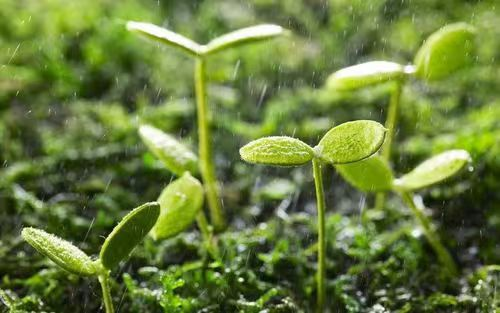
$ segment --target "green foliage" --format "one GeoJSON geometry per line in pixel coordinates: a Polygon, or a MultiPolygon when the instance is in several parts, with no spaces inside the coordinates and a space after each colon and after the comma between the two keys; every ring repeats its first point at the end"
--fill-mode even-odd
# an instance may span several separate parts
{"type": "Polygon", "coordinates": [[[406,190],[414,190],[424,188],[443,181],[453,176],[467,165],[472,160],[468,152],[464,150],[451,150],[442,153],[431,158],[418,165],[415,169],[399,178],[395,182],[396,188],[406,190]]]}
{"type": "Polygon", "coordinates": [[[317,156],[323,160],[331,164],[339,164],[355,162],[366,158],[378,151],[384,141],[386,129],[380,124],[376,122],[367,120],[361,120],[359,121],[347,122],[333,128],[326,133],[314,149],[317,156]]]}
{"type": "Polygon", "coordinates": [[[341,165],[336,165],[335,168],[345,180],[355,187],[365,192],[388,191],[392,190],[394,177],[392,170],[386,161],[378,155],[374,155],[366,159],[358,162],[341,165]]]}
{"type": "Polygon", "coordinates": [[[440,29],[429,37],[422,46],[416,55],[414,62],[416,67],[416,75],[421,78],[429,81],[443,79],[459,69],[471,63],[474,57],[474,49],[473,40],[475,36],[475,28],[465,23],[457,23],[445,26],[440,29]]]}
{"type": "Polygon", "coordinates": [[[156,202],[152,202],[141,205],[130,212],[117,224],[113,230],[107,237],[100,251],[100,260],[103,266],[110,270],[116,268],[120,261],[128,257],[132,251],[144,238],[155,224],[160,213],[160,205],[156,202]]]}
{"type": "Polygon", "coordinates": [[[139,133],[143,141],[152,153],[163,162],[166,168],[180,177],[185,171],[196,173],[198,170],[198,158],[191,150],[178,141],[173,137],[150,125],[144,125],[139,128],[139,133]]]}
{"type": "Polygon", "coordinates": [[[272,136],[258,139],[247,144],[240,149],[240,155],[243,160],[250,163],[284,166],[295,166],[307,163],[314,157],[314,151],[309,145],[295,138],[283,136],[272,136]]]}
{"type": "Polygon", "coordinates": [[[397,63],[385,61],[371,61],[364,63],[348,67],[347,67],[335,72],[328,77],[326,83],[326,87],[332,89],[342,91],[349,91],[389,81],[403,80],[405,77],[405,67],[397,63]]]}
{"type": "Polygon", "coordinates": [[[203,204],[204,195],[201,183],[187,172],[179,178],[167,185],[157,200],[160,205],[161,211],[157,222],[151,231],[151,236],[156,240],[163,239],[167,239],[172,237],[187,229],[193,223],[201,209],[203,204]]]}
{"type": "Polygon", "coordinates": [[[29,227],[23,229],[22,234],[23,239],[25,240],[39,252],[50,259],[55,263],[64,269],[75,274],[87,276],[93,275],[97,272],[97,267],[90,257],[78,248],[69,242],[62,239],[56,236],[39,229],[29,227]]]}

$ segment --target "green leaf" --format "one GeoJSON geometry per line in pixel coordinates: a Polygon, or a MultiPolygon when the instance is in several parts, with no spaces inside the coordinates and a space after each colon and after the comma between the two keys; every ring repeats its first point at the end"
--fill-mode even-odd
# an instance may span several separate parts
{"type": "Polygon", "coordinates": [[[39,252],[50,259],[62,268],[77,275],[87,276],[95,274],[97,270],[95,264],[89,256],[71,243],[56,236],[39,229],[29,227],[22,230],[22,237],[39,252]]]}
{"type": "Polygon", "coordinates": [[[204,194],[202,185],[198,180],[186,172],[179,178],[168,185],[162,192],[158,200],[161,208],[161,212],[157,222],[151,232],[151,236],[156,240],[161,239],[168,239],[182,232],[193,223],[201,209],[203,204],[204,194]]]}
{"type": "Polygon", "coordinates": [[[406,190],[414,190],[424,188],[443,181],[454,175],[467,165],[472,160],[468,152],[464,150],[450,150],[435,156],[425,161],[419,165],[413,170],[395,181],[395,187],[406,190]]]}
{"type": "Polygon", "coordinates": [[[100,258],[102,265],[108,269],[112,269],[118,265],[120,261],[127,257],[132,251],[143,239],[149,232],[156,222],[160,213],[160,205],[156,202],[150,202],[137,207],[126,215],[107,237],[100,251],[100,258]]]}
{"type": "Polygon", "coordinates": [[[425,42],[417,53],[414,61],[416,68],[416,76],[430,81],[445,78],[457,70],[471,63],[473,59],[473,54],[474,46],[473,41],[475,34],[475,28],[468,24],[464,23],[457,23],[445,26],[430,36],[425,42]]]}
{"type": "Polygon", "coordinates": [[[188,38],[176,33],[153,24],[140,22],[129,21],[126,25],[127,30],[138,33],[139,34],[150,39],[152,39],[166,45],[172,46],[180,49],[187,53],[195,56],[199,56],[202,51],[202,46],[188,38]]]}
{"type": "Polygon", "coordinates": [[[326,87],[329,88],[344,91],[353,90],[376,84],[382,83],[395,80],[401,80],[405,78],[405,67],[397,63],[385,61],[372,61],[348,67],[335,72],[329,76],[326,82],[326,87]]]}
{"type": "Polygon", "coordinates": [[[342,177],[349,183],[356,188],[362,191],[367,192],[387,191],[392,189],[393,182],[394,178],[393,173],[387,162],[383,158],[378,155],[374,155],[361,161],[347,164],[337,165],[335,167],[342,177]]]}
{"type": "Polygon", "coordinates": [[[155,156],[163,162],[166,168],[178,176],[182,175],[185,171],[192,172],[198,172],[198,158],[191,150],[171,136],[152,126],[148,125],[144,125],[139,128],[139,134],[144,143],[155,156]]]}
{"type": "Polygon", "coordinates": [[[250,163],[285,166],[292,166],[301,165],[311,161],[314,156],[314,151],[310,146],[300,140],[294,138],[283,136],[275,136],[271,137],[267,137],[256,140],[249,143],[240,149],[240,155],[243,160],[250,163]]]}
{"type": "Polygon", "coordinates": [[[347,122],[333,128],[325,135],[314,149],[318,157],[327,163],[338,164],[349,163],[359,161],[368,157],[378,151],[384,141],[386,129],[382,125],[377,122],[368,120],[360,120],[358,121],[347,122]]]}
{"type": "Polygon", "coordinates": [[[266,24],[262,24],[241,29],[228,33],[212,40],[205,46],[204,53],[207,55],[245,44],[266,40],[271,39],[284,34],[288,32],[285,29],[278,25],[266,24]]]}

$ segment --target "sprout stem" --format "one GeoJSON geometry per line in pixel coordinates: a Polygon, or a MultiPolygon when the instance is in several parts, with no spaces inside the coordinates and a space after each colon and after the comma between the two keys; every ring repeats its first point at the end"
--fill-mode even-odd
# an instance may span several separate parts
{"type": "Polygon", "coordinates": [[[410,192],[402,192],[401,195],[403,199],[407,204],[412,211],[412,212],[419,222],[424,234],[437,255],[439,260],[448,272],[452,275],[456,275],[458,271],[457,272],[457,267],[453,259],[447,250],[443,245],[439,236],[433,229],[430,221],[424,213],[419,209],[415,203],[413,196],[410,192]]]}
{"type": "Polygon", "coordinates": [[[325,200],[323,184],[321,160],[313,157],[313,173],[315,184],[316,195],[318,215],[318,257],[317,278],[317,312],[321,313],[324,311],[325,299],[325,278],[326,270],[325,266],[326,254],[325,221],[325,200]]]}
{"type": "Polygon", "coordinates": [[[105,307],[105,312],[108,313],[114,313],[114,309],[112,301],[112,299],[109,287],[109,272],[105,272],[100,274],[99,273],[98,279],[100,283],[102,289],[103,299],[105,307]]]}
{"type": "MultiPolygon", "coordinates": [[[[386,121],[385,126],[387,130],[385,141],[381,149],[381,155],[389,164],[391,160],[392,145],[395,135],[396,131],[399,112],[401,94],[404,82],[400,81],[396,81],[394,86],[391,91],[390,97],[387,117],[386,121]]],[[[385,202],[385,192],[379,192],[376,196],[375,204],[375,208],[379,209],[382,208],[385,202]]]]}
{"type": "Polygon", "coordinates": [[[205,69],[206,63],[204,57],[197,57],[195,67],[195,86],[197,110],[198,132],[200,169],[204,185],[210,213],[211,220],[216,231],[222,230],[225,226],[225,218],[221,208],[220,199],[218,193],[218,186],[216,177],[212,152],[211,117],[207,104],[206,91],[206,78],[205,69]]]}
{"type": "Polygon", "coordinates": [[[204,212],[199,212],[197,218],[197,224],[203,238],[204,243],[208,253],[211,255],[214,260],[220,260],[219,253],[218,249],[213,240],[213,236],[211,228],[209,225],[204,212]]]}

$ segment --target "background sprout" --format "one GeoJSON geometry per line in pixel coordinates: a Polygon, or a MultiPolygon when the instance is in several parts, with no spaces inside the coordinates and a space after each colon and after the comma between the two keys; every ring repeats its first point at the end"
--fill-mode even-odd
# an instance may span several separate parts
{"type": "Polygon", "coordinates": [[[149,125],[142,125],[139,129],[139,135],[148,148],[165,166],[168,170],[181,177],[170,184],[163,190],[158,200],[161,207],[161,213],[158,222],[151,234],[155,240],[171,238],[184,230],[196,219],[207,249],[215,258],[218,255],[216,246],[212,243],[212,231],[202,210],[204,190],[198,180],[189,173],[197,173],[197,157],[190,149],[178,141],[173,137],[154,127],[149,125]]]}
{"type": "MultiPolygon", "coordinates": [[[[393,62],[381,61],[373,61],[352,66],[342,69],[330,75],[327,80],[325,87],[342,91],[349,91],[372,85],[390,81],[395,84],[391,91],[389,105],[385,125],[388,130],[387,137],[381,151],[382,157],[390,163],[392,144],[397,125],[398,114],[401,93],[407,77],[414,77],[430,81],[446,78],[453,73],[471,63],[473,56],[473,43],[475,28],[465,23],[455,23],[443,27],[428,38],[416,54],[414,65],[404,66],[393,62]]],[[[384,193],[378,193],[376,203],[376,207],[382,206],[384,201],[384,193]]]]}
{"type": "Polygon", "coordinates": [[[211,128],[211,115],[207,106],[206,85],[206,67],[207,57],[213,54],[241,45],[270,39],[284,34],[285,30],[281,27],[276,25],[258,25],[238,30],[219,37],[211,41],[205,45],[201,45],[185,37],[160,27],[148,23],[134,22],[127,22],[127,29],[138,33],[146,37],[170,46],[176,47],[194,57],[196,61],[194,74],[197,109],[198,138],[199,144],[198,152],[199,154],[199,167],[205,188],[207,200],[209,206],[211,219],[216,230],[222,230],[225,226],[225,218],[221,207],[221,203],[213,160],[211,128]]]}
{"type": "Polygon", "coordinates": [[[101,285],[106,312],[111,313],[115,311],[113,305],[109,285],[109,272],[131,253],[134,248],[138,245],[149,232],[156,222],[160,212],[160,208],[159,204],[155,202],[150,202],[142,205],[128,213],[115,227],[106,239],[101,249],[99,259],[94,261],[85,253],[71,243],[56,236],[39,229],[28,227],[23,229],[22,233],[22,237],[41,254],[47,257],[63,269],[75,274],[82,276],[97,276],[101,285]]]}
{"type": "Polygon", "coordinates": [[[245,161],[251,163],[284,166],[298,166],[312,161],[317,203],[318,217],[318,256],[317,279],[317,308],[320,313],[324,310],[325,298],[326,293],[325,288],[326,263],[325,212],[326,208],[322,175],[322,167],[324,162],[332,164],[355,162],[364,159],[377,152],[383,142],[385,135],[385,128],[377,122],[364,120],[344,123],[331,129],[320,141],[318,145],[313,148],[298,139],[287,137],[265,137],[251,142],[240,149],[241,158],[245,161]]]}
{"type": "Polygon", "coordinates": [[[415,169],[399,178],[395,180],[392,171],[385,160],[377,155],[357,163],[336,166],[338,171],[350,184],[359,189],[366,192],[385,191],[394,191],[398,193],[407,204],[419,223],[425,236],[436,253],[443,266],[452,274],[457,273],[457,268],[453,259],[442,243],[438,235],[433,229],[431,222],[417,205],[412,194],[413,191],[427,187],[442,182],[456,174],[466,166],[471,160],[469,153],[464,150],[450,150],[430,158],[419,165],[415,169]]]}

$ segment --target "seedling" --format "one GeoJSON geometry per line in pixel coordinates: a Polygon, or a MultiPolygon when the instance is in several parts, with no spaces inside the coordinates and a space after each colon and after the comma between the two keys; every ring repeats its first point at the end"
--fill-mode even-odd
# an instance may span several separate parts
{"type": "Polygon", "coordinates": [[[450,150],[435,156],[423,162],[410,172],[397,179],[394,178],[394,174],[387,161],[380,156],[376,155],[357,163],[336,166],[339,173],[352,185],[361,191],[368,192],[393,191],[399,194],[411,210],[421,227],[423,232],[437,256],[442,265],[452,274],[457,274],[457,269],[456,264],[442,243],[438,235],[434,230],[431,222],[418,206],[414,200],[413,192],[442,182],[458,173],[462,169],[469,163],[471,159],[469,153],[464,150],[450,150]]]}
{"type": "MultiPolygon", "coordinates": [[[[473,56],[473,43],[475,28],[465,23],[457,23],[445,26],[430,36],[424,43],[415,56],[414,65],[403,66],[397,63],[384,61],[371,61],[342,69],[330,75],[326,83],[327,88],[343,91],[351,91],[386,82],[393,82],[385,126],[388,130],[387,137],[381,151],[382,156],[386,161],[391,162],[391,151],[398,120],[401,93],[408,77],[414,77],[428,82],[443,79],[472,62],[473,56]]],[[[384,204],[384,193],[378,193],[376,208],[384,204]]]]}
{"type": "Polygon", "coordinates": [[[157,223],[151,233],[152,237],[156,240],[161,240],[170,238],[180,233],[186,229],[196,220],[206,246],[208,252],[217,259],[218,255],[217,249],[212,240],[212,230],[209,226],[202,208],[204,200],[204,191],[201,184],[191,173],[198,173],[198,158],[191,150],[173,137],[154,127],[149,125],[142,125],[139,129],[139,135],[148,148],[158,159],[162,161],[166,168],[180,177],[165,187],[158,199],[161,209],[160,216],[157,223]]]}
{"type": "Polygon", "coordinates": [[[245,28],[226,34],[215,39],[204,45],[199,44],[181,35],[149,23],[133,22],[127,22],[127,29],[159,42],[163,44],[177,48],[195,59],[195,68],[194,73],[197,110],[198,136],[199,148],[198,147],[199,158],[199,167],[204,184],[212,222],[217,231],[225,228],[225,218],[222,210],[213,160],[211,128],[211,115],[208,109],[206,91],[206,64],[209,56],[241,45],[270,39],[284,34],[285,30],[281,27],[276,25],[261,25],[245,28]]]}
{"type": "Polygon", "coordinates": [[[383,143],[386,129],[377,122],[364,120],[344,123],[331,129],[326,134],[314,148],[298,139],[280,136],[262,138],[249,143],[240,149],[241,158],[245,161],[250,163],[283,166],[297,166],[306,164],[312,161],[313,173],[315,185],[318,215],[318,255],[317,278],[317,307],[319,312],[323,312],[325,300],[325,263],[326,251],[325,228],[325,201],[322,174],[322,164],[342,164],[360,161],[376,153],[383,143]]]}
{"type": "Polygon", "coordinates": [[[155,202],[151,202],[142,205],[128,213],[115,227],[105,240],[100,252],[99,258],[95,260],[71,243],[54,235],[39,229],[29,227],[22,229],[22,237],[39,252],[50,259],[59,266],[65,270],[80,276],[96,276],[101,286],[102,290],[104,305],[107,313],[113,313],[114,311],[109,285],[109,278],[111,270],[117,267],[120,262],[129,256],[133,249],[138,245],[154,226],[160,213],[160,208],[159,204],[155,202]]]}

